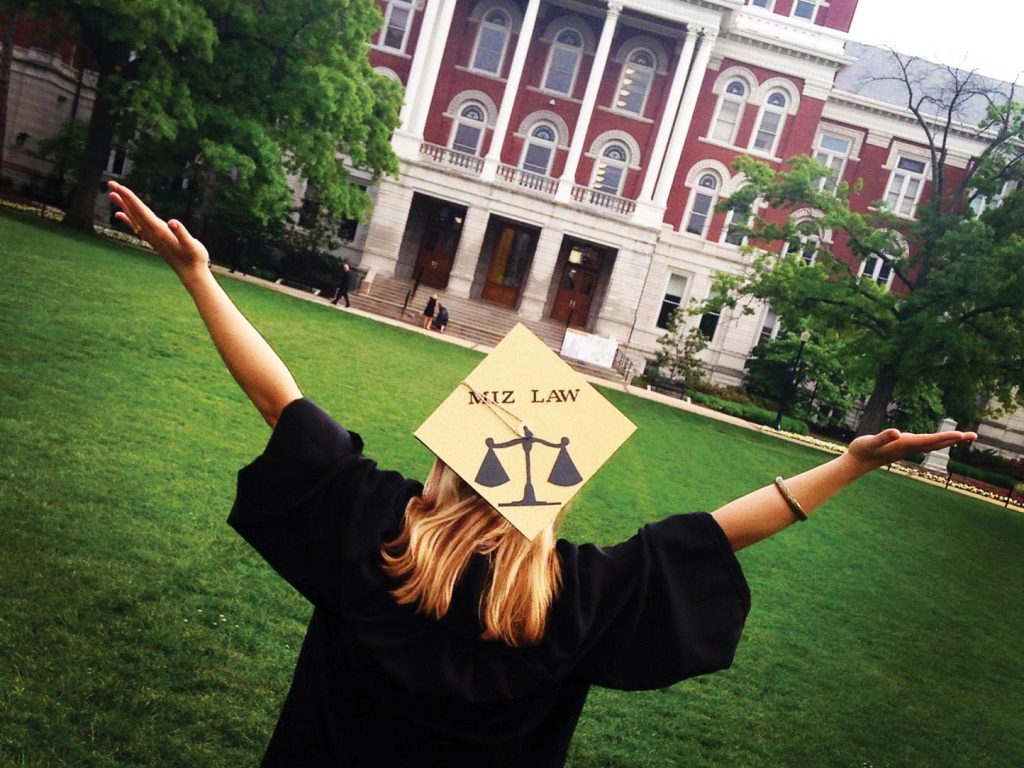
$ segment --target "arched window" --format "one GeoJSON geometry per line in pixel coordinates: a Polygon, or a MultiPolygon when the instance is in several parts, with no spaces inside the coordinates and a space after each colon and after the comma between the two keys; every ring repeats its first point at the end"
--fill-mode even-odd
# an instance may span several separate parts
{"type": "Polygon", "coordinates": [[[595,171],[591,186],[593,189],[615,195],[620,195],[628,168],[630,159],[630,154],[627,148],[620,143],[612,142],[605,146],[598,161],[595,165],[595,171]]]}
{"type": "Polygon", "coordinates": [[[721,186],[721,182],[715,174],[709,172],[701,175],[696,186],[692,191],[690,209],[685,228],[687,232],[701,236],[705,236],[721,186]]]}
{"type": "Polygon", "coordinates": [[[557,35],[551,48],[544,80],[544,89],[550,91],[568,95],[572,93],[583,50],[583,40],[579,33],[572,29],[564,29],[557,35]]]}
{"type": "Polygon", "coordinates": [[[494,9],[487,13],[480,24],[472,61],[472,69],[495,75],[500,74],[510,35],[511,19],[505,11],[500,9],[494,9]]]}
{"type": "Polygon", "coordinates": [[[748,88],[742,80],[736,79],[729,82],[719,99],[715,118],[711,129],[710,138],[728,144],[734,143],[748,95],[748,88]]]}
{"type": "Polygon", "coordinates": [[[487,116],[485,108],[479,103],[471,101],[463,105],[456,120],[452,135],[451,144],[452,149],[469,154],[475,155],[479,154],[481,140],[486,126],[487,116]]]}
{"type": "Polygon", "coordinates": [[[617,109],[639,115],[643,113],[653,80],[656,62],[654,55],[646,49],[636,49],[627,58],[623,68],[614,104],[617,109]]]}
{"type": "Polygon", "coordinates": [[[771,155],[775,154],[780,136],[783,128],[788,105],[788,97],[784,91],[777,90],[770,93],[761,109],[757,127],[752,138],[751,149],[771,155]]]}
{"type": "Polygon", "coordinates": [[[556,130],[551,124],[541,122],[534,126],[531,130],[524,149],[521,165],[522,169],[529,172],[547,176],[549,174],[557,143],[558,135],[556,130]]]}

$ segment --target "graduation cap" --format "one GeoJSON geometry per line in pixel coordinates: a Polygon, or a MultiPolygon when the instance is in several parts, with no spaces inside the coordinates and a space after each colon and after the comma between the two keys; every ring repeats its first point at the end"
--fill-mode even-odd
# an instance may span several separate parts
{"type": "Polygon", "coordinates": [[[518,324],[470,374],[466,376],[414,435],[531,540],[554,520],[559,512],[633,432],[636,427],[524,325],[518,324]]]}

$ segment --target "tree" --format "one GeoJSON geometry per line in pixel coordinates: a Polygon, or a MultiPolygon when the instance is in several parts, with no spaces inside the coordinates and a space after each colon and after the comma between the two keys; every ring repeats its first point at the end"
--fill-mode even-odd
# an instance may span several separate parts
{"type": "Polygon", "coordinates": [[[153,3],[146,0],[51,0],[34,4],[36,12],[60,13],[75,26],[100,75],[85,150],[65,222],[75,228],[90,229],[101,177],[113,145],[127,146],[142,169],[153,167],[152,157],[164,156],[160,175],[142,179],[150,185],[169,187],[167,174],[174,173],[179,190],[185,178],[191,182],[188,197],[204,207],[222,205],[262,221],[285,214],[291,201],[286,174],[301,175],[316,182],[325,211],[338,215],[361,215],[369,206],[368,198],[348,181],[344,158],[375,176],[398,169],[389,141],[401,102],[399,85],[373,71],[366,57],[366,41],[381,19],[371,0],[297,0],[287,3],[266,3],[253,0],[186,0],[176,3],[153,3]]]}
{"type": "Polygon", "coordinates": [[[977,217],[972,205],[997,196],[1007,182],[1024,178],[1024,106],[1014,101],[1013,87],[1001,91],[975,74],[893,54],[908,101],[932,160],[932,182],[928,196],[920,201],[917,220],[909,221],[886,211],[884,201],[875,202],[865,213],[850,208],[862,185],[838,184],[833,194],[821,181],[829,172],[806,156],[792,159],[783,173],[743,156],[734,163],[751,182],[724,204],[743,220],[759,198],[774,210],[814,209],[821,215],[810,220],[771,221],[772,213],[756,216],[746,229],[757,255],[748,275],[719,275],[707,307],[736,306],[743,296],[767,300],[781,317],[807,326],[814,334],[836,333],[862,352],[873,385],[858,432],[871,433],[884,426],[892,401],[933,402],[926,392],[940,393],[944,410],[966,422],[978,417],[979,403],[988,400],[1004,408],[1024,405],[1024,193],[1019,188],[977,217]],[[968,130],[959,119],[970,99],[986,99],[987,115],[973,133],[987,148],[959,175],[949,172],[955,134],[968,130]],[[859,278],[848,260],[877,259],[896,275],[892,292],[867,277],[859,278]],[[825,241],[826,229],[833,233],[835,246],[844,247],[851,257],[839,258],[825,241]],[[772,243],[789,242],[789,253],[780,258],[772,243]]]}
{"type": "Polygon", "coordinates": [[[660,375],[674,381],[682,381],[689,387],[699,385],[703,378],[703,365],[697,356],[708,344],[708,338],[697,327],[687,330],[678,307],[668,315],[666,322],[666,332],[657,341],[659,348],[655,360],[660,375]]]}

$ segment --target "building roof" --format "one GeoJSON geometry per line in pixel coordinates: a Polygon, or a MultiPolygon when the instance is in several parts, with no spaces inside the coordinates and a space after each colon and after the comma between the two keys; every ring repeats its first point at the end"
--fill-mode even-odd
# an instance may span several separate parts
{"type": "MultiPolygon", "coordinates": [[[[857,61],[838,73],[835,79],[835,89],[905,109],[908,102],[907,89],[902,72],[891,50],[849,40],[845,46],[845,53],[857,61]]],[[[950,93],[956,79],[964,82],[969,78],[968,87],[977,94],[962,101],[956,117],[966,125],[977,126],[985,115],[989,103],[982,92],[996,92],[1008,97],[1011,91],[1011,84],[944,64],[939,64],[923,59],[900,54],[906,60],[912,60],[909,72],[915,84],[915,93],[927,92],[932,94],[938,106],[948,104],[949,99],[945,96],[950,93]]],[[[932,113],[944,113],[945,109],[936,107],[932,113]]],[[[1023,97],[1019,88],[1015,96],[1019,100],[1023,97]]]]}

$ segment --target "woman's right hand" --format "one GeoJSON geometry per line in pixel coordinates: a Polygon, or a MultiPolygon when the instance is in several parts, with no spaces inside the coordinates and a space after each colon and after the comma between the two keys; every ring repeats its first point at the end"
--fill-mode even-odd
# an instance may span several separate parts
{"type": "Polygon", "coordinates": [[[185,282],[202,270],[208,269],[209,255],[204,245],[191,236],[183,224],[176,220],[165,221],[159,217],[128,188],[114,181],[109,181],[110,199],[119,209],[115,215],[117,219],[131,228],[137,236],[149,243],[153,248],[177,274],[185,282]]]}

